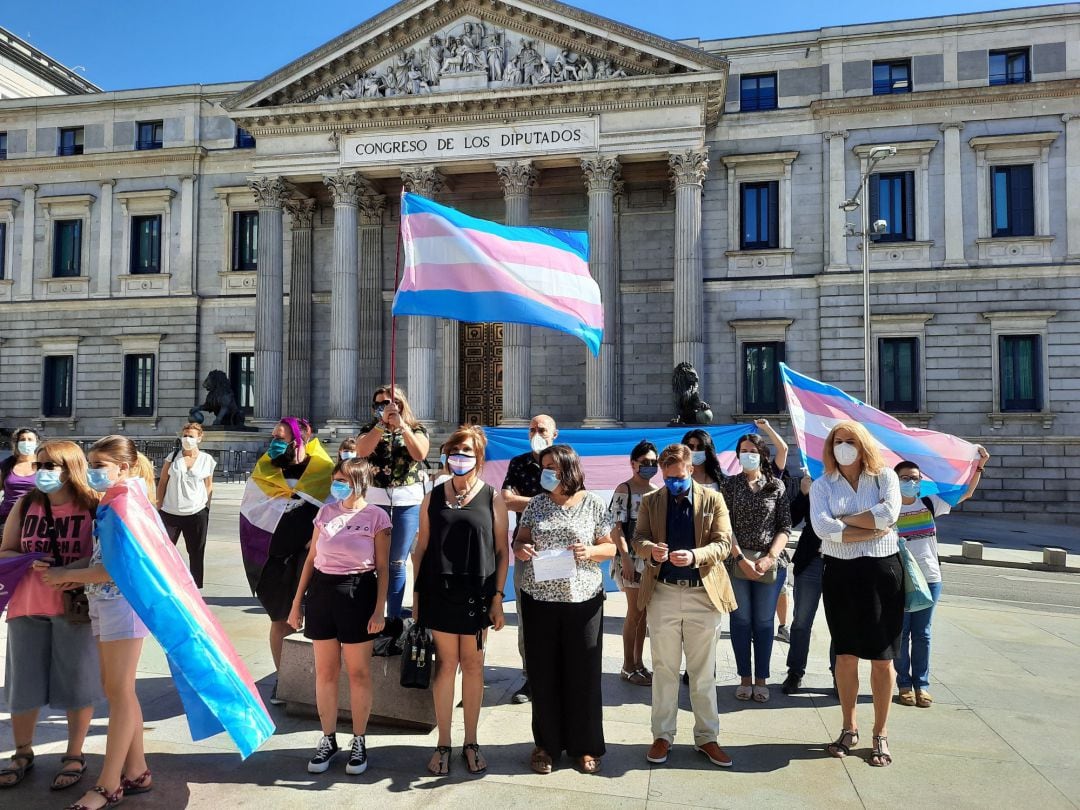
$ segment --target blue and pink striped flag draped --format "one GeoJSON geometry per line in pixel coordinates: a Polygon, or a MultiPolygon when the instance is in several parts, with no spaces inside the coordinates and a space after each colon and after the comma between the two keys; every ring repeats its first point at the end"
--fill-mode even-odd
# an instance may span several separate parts
{"type": "Polygon", "coordinates": [[[980,459],[975,445],[952,435],[924,429],[909,428],[894,417],[857,400],[840,389],[796,372],[781,362],[780,368],[786,392],[788,408],[804,464],[815,479],[823,474],[822,450],[829,431],[839,421],[850,420],[863,424],[878,442],[890,467],[902,460],[915,462],[920,468],[923,478],[922,495],[936,494],[952,505],[956,505],[967,490],[980,459]]]}
{"type": "Polygon", "coordinates": [[[18,585],[30,570],[33,562],[39,559],[44,559],[47,555],[43,553],[30,553],[0,560],[0,613],[4,612],[18,585]]]}
{"type": "Polygon", "coordinates": [[[120,590],[164,650],[178,692],[182,701],[193,740],[200,740],[226,731],[245,759],[273,734],[274,726],[247,669],[220,624],[202,598],[175,546],[171,543],[155,508],[148,500],[140,481],[128,479],[109,489],[99,504],[95,531],[100,544],[104,566],[120,590]]]}
{"type": "Polygon", "coordinates": [[[546,327],[571,334],[584,341],[594,355],[598,355],[605,321],[599,287],[590,275],[588,238],[585,232],[533,227],[511,227],[476,218],[407,192],[402,195],[401,235],[404,254],[404,272],[392,306],[392,314],[437,316],[465,322],[510,322],[546,327]]]}

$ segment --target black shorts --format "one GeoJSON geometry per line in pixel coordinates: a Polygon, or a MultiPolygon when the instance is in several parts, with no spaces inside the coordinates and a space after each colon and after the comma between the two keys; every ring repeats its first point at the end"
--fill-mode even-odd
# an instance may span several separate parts
{"type": "Polygon", "coordinates": [[[343,644],[352,644],[372,641],[379,634],[369,634],[366,629],[377,604],[377,578],[374,572],[359,574],[333,575],[322,573],[316,569],[305,595],[304,636],[313,640],[336,640],[343,644]]]}

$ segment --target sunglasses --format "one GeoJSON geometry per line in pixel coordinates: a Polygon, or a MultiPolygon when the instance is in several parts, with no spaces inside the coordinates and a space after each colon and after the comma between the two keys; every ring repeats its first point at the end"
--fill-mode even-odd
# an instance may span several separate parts
{"type": "Polygon", "coordinates": [[[45,461],[41,462],[32,462],[31,466],[34,471],[43,470],[51,471],[63,469],[65,465],[61,462],[49,461],[45,461]]]}
{"type": "MultiPolygon", "coordinates": [[[[373,402],[373,407],[376,408],[385,407],[391,404],[391,400],[386,400],[382,401],[377,401],[373,402]]],[[[393,400],[393,402],[398,408],[402,407],[402,404],[400,400],[393,400]]]]}

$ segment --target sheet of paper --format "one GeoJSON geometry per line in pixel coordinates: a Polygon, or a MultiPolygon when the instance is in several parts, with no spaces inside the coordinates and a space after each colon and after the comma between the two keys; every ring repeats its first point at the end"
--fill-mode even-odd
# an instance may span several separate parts
{"type": "Polygon", "coordinates": [[[576,571],[576,563],[572,550],[567,548],[565,549],[551,549],[539,551],[537,556],[532,559],[534,579],[537,583],[547,581],[572,578],[576,571]]]}

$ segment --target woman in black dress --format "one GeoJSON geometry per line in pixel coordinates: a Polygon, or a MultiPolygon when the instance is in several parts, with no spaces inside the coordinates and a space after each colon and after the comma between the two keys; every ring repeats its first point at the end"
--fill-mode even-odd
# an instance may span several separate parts
{"type": "Polygon", "coordinates": [[[414,600],[420,625],[432,631],[436,648],[436,667],[432,693],[438,729],[437,749],[428,765],[428,771],[439,776],[449,773],[450,733],[456,672],[461,669],[465,733],[462,756],[470,773],[483,773],[487,766],[477,743],[477,729],[483,694],[484,642],[488,626],[500,631],[504,624],[502,601],[509,560],[507,510],[500,494],[481,480],[487,438],[479,427],[463,426],[452,434],[443,447],[450,479],[426,496],[420,510],[419,530],[413,554],[415,589],[414,600]]]}

